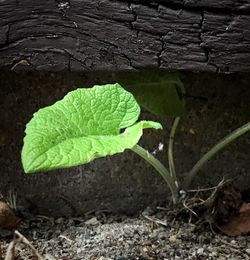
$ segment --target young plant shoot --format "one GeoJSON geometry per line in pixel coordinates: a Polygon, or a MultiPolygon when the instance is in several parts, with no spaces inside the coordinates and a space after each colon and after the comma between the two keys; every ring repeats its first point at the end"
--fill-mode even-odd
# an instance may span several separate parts
{"type": "Polygon", "coordinates": [[[140,114],[140,107],[132,94],[124,89],[118,84],[109,84],[101,86],[95,86],[92,88],[80,88],[70,92],[61,100],[50,106],[43,108],[36,112],[26,127],[24,142],[21,158],[25,173],[31,173],[75,166],[88,163],[98,158],[120,153],[127,149],[130,149],[151,164],[162,177],[167,184],[171,191],[173,203],[177,202],[180,187],[188,189],[190,183],[197,173],[200,168],[213,156],[224,147],[237,138],[250,130],[250,122],[235,131],[216,145],[198,161],[188,175],[183,185],[179,186],[175,171],[173,152],[173,145],[174,137],[180,118],[176,118],[170,133],[168,152],[169,167],[167,168],[156,158],[138,144],[144,129],[149,128],[158,129],[162,129],[161,123],[150,121],[138,121],[140,114]]]}

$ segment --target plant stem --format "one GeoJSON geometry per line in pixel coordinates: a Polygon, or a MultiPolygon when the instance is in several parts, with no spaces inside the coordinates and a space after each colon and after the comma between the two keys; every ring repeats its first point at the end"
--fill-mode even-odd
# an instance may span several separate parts
{"type": "Polygon", "coordinates": [[[248,123],[239,128],[235,130],[230,134],[224,138],[207,152],[207,153],[202,156],[201,158],[194,166],[188,174],[185,180],[183,185],[183,189],[186,190],[189,188],[190,184],[195,176],[196,176],[197,172],[202,168],[205,163],[209,160],[222,149],[233,141],[249,131],[250,131],[250,122],[248,122],[248,123]]]}
{"type": "Polygon", "coordinates": [[[168,149],[168,155],[169,169],[171,177],[173,178],[175,182],[177,187],[178,187],[178,183],[176,175],[174,162],[173,153],[173,148],[175,133],[180,120],[180,117],[176,117],[172,126],[170,133],[168,149]]]}
{"type": "Polygon", "coordinates": [[[132,152],[133,151],[144,159],[152,165],[163,178],[166,182],[171,190],[173,202],[175,204],[177,200],[177,188],[176,184],[174,180],[171,176],[169,172],[162,163],[146,150],[137,144],[132,148],[132,152]]]}

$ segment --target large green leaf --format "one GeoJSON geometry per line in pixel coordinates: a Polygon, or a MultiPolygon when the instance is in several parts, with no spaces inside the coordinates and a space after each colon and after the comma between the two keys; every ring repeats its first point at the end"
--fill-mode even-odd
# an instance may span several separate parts
{"type": "Polygon", "coordinates": [[[67,167],[75,166],[89,162],[97,158],[122,152],[126,149],[133,148],[141,138],[143,128],[151,128],[160,129],[161,125],[155,122],[147,121],[136,122],[140,114],[140,108],[132,94],[123,89],[119,84],[110,84],[102,86],[95,86],[89,89],[77,89],[67,94],[64,98],[53,105],[42,109],[35,113],[33,117],[26,127],[26,134],[22,151],[22,161],[25,173],[29,173],[67,167]]]}
{"type": "Polygon", "coordinates": [[[153,113],[158,115],[179,116],[184,112],[185,103],[181,95],[184,90],[183,85],[177,73],[170,73],[159,71],[143,71],[139,72],[133,72],[119,73],[117,76],[117,81],[120,83],[135,96],[140,105],[149,111],[153,113]]]}

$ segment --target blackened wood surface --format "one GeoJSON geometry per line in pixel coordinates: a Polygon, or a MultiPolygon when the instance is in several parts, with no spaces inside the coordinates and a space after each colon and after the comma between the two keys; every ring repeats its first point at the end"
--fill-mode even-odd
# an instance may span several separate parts
{"type": "Polygon", "coordinates": [[[220,71],[225,72],[250,71],[250,0],[166,0],[150,1],[136,0],[132,1],[102,0],[98,1],[88,0],[55,1],[49,0],[38,1],[30,0],[0,0],[0,66],[14,70],[22,69],[29,70],[71,71],[102,70],[123,70],[149,67],[156,68],[203,71],[220,71]]]}

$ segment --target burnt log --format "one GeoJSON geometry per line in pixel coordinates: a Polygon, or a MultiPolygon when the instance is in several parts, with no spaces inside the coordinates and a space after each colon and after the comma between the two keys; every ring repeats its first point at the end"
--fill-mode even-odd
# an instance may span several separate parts
{"type": "Polygon", "coordinates": [[[250,72],[250,0],[187,0],[129,1],[107,0],[94,1],[90,0],[55,0],[34,1],[28,0],[1,0],[0,5],[0,67],[15,70],[29,70],[60,71],[133,70],[143,68],[157,68],[169,70],[184,70],[222,72],[250,72]]]}

